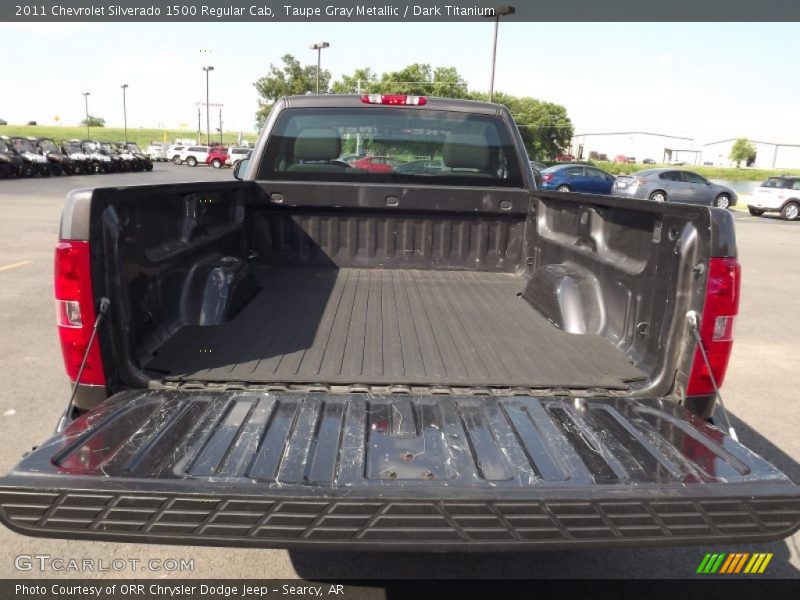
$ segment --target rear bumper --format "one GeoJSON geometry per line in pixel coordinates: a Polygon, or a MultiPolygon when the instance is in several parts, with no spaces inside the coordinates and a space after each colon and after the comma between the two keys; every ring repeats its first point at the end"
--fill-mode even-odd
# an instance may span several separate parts
{"type": "Polygon", "coordinates": [[[761,205],[757,203],[748,203],[748,209],[752,209],[765,212],[780,212],[782,209],[785,203],[783,203],[777,206],[771,205],[761,205]]]}
{"type": "Polygon", "coordinates": [[[391,551],[466,551],[570,549],[583,547],[747,543],[782,539],[798,529],[800,501],[794,490],[776,488],[773,493],[745,488],[707,495],[683,493],[679,490],[642,490],[633,494],[620,490],[586,489],[576,493],[528,494],[528,498],[488,497],[468,492],[445,499],[425,497],[387,498],[380,495],[318,494],[300,492],[252,494],[181,489],[161,485],[149,491],[141,489],[154,486],[129,485],[124,489],[73,486],[50,491],[20,485],[6,485],[0,490],[1,518],[6,526],[21,534],[40,537],[189,545],[284,548],[377,549],[391,551]]]}
{"type": "Polygon", "coordinates": [[[627,186],[623,188],[618,188],[616,183],[612,186],[610,194],[613,196],[625,198],[631,198],[646,199],[647,197],[640,186],[627,186]],[[639,193],[641,189],[643,193],[639,193]]]}
{"type": "Polygon", "coordinates": [[[121,393],[78,420],[28,456],[0,482],[0,522],[24,535],[75,539],[222,546],[442,551],[552,549],[585,547],[758,542],[783,538],[800,528],[800,490],[774,467],[719,431],[668,402],[604,398],[464,397],[227,391],[152,391],[121,393]]]}

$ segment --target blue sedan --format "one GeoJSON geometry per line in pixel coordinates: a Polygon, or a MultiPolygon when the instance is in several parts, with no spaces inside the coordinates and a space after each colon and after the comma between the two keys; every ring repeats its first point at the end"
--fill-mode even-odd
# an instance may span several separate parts
{"type": "Polygon", "coordinates": [[[541,174],[542,178],[541,189],[565,192],[578,192],[604,194],[610,194],[616,178],[612,175],[594,167],[584,165],[566,164],[554,166],[544,170],[541,174]]]}

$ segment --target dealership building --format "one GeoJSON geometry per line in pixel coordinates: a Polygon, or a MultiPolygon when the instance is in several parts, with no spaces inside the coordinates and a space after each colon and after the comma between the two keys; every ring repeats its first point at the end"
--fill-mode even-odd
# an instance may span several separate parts
{"type": "MultiPolygon", "coordinates": [[[[800,168],[800,145],[794,144],[786,144],[749,140],[756,150],[755,160],[745,166],[768,169],[800,168]]],[[[702,161],[712,163],[716,166],[735,166],[734,162],[730,160],[729,156],[736,139],[727,139],[702,145],[702,161]]]]}
{"type": "MultiPolygon", "coordinates": [[[[736,139],[732,138],[700,145],[696,145],[693,138],[645,132],[609,132],[574,134],[569,153],[579,160],[588,160],[604,155],[612,162],[619,155],[633,158],[640,164],[646,159],[651,159],[658,163],[666,163],[670,161],[679,161],[689,165],[713,164],[715,166],[736,166],[729,156],[736,139]]],[[[756,150],[756,156],[753,162],[744,166],[767,169],[800,169],[800,144],[786,144],[749,140],[756,150]]]]}
{"type": "Polygon", "coordinates": [[[658,163],[665,163],[671,160],[683,161],[687,164],[700,164],[701,149],[696,148],[692,138],[645,132],[610,132],[608,133],[590,133],[576,134],[573,138],[570,153],[577,159],[587,160],[596,155],[605,155],[612,161],[618,156],[632,157],[640,164],[644,159],[651,159],[658,163]]]}

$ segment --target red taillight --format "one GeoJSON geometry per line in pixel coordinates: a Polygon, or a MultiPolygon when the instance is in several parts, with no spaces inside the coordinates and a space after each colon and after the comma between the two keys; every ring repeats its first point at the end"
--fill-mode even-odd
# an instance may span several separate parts
{"type": "MultiPolygon", "coordinates": [[[[741,269],[736,258],[711,258],[709,266],[706,294],[699,330],[714,379],[719,387],[723,383],[732,348],[734,318],[738,313],[741,269]]],[[[687,396],[714,394],[714,388],[709,372],[699,348],[696,348],[692,368],[687,385],[687,396]]]]}
{"type": "Polygon", "coordinates": [[[552,174],[544,174],[541,176],[543,182],[547,182],[551,181],[554,177],[554,175],[552,174]]]}
{"type": "MultiPolygon", "coordinates": [[[[55,255],[54,284],[55,291],[57,323],[66,372],[71,381],[75,381],[90,339],[95,319],[95,312],[91,278],[89,244],[84,241],[62,241],[57,244],[55,255]]],[[[95,338],[79,382],[84,384],[105,385],[105,379],[98,342],[95,338]]]]}
{"type": "Polygon", "coordinates": [[[411,105],[422,106],[427,103],[427,98],[424,96],[404,95],[392,94],[388,95],[376,94],[365,94],[361,96],[361,101],[364,103],[373,104],[396,105],[411,105]]]}

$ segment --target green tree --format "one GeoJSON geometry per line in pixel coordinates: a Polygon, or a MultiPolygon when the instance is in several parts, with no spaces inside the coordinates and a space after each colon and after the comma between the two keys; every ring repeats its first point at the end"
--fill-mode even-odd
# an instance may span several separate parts
{"type": "Polygon", "coordinates": [[[412,95],[425,95],[455,98],[466,98],[468,94],[467,84],[455,67],[438,67],[434,69],[429,64],[415,63],[400,70],[383,74],[379,83],[370,86],[368,91],[387,94],[394,93],[400,93],[412,95]]]}
{"type": "MultiPolygon", "coordinates": [[[[271,63],[269,74],[258,79],[254,84],[259,94],[259,107],[256,113],[257,127],[261,127],[275,102],[281,97],[291,95],[301,95],[316,92],[316,65],[309,65],[303,66],[292,54],[287,54],[282,57],[283,67],[278,67],[271,63]]],[[[320,70],[320,90],[323,94],[328,91],[331,76],[328,70],[320,70]]]]}
{"type": "Polygon", "coordinates": [[[98,127],[105,127],[105,119],[100,117],[92,116],[94,115],[89,115],[88,117],[83,119],[80,124],[83,126],[98,127]]]}
{"type": "MultiPolygon", "coordinates": [[[[530,97],[517,97],[495,91],[494,102],[505,105],[510,111],[519,129],[522,138],[531,159],[545,160],[552,159],[569,147],[574,133],[574,127],[566,112],[566,108],[557,104],[543,101],[530,97]]],[[[489,94],[481,93],[471,93],[470,98],[477,100],[486,101],[489,94]]]]}
{"type": "Polygon", "coordinates": [[[369,68],[361,68],[355,70],[352,75],[343,75],[341,79],[335,82],[331,86],[331,92],[337,94],[350,94],[357,93],[359,89],[363,92],[367,92],[374,91],[375,84],[378,82],[378,75],[369,68]]]}
{"type": "Polygon", "coordinates": [[[756,147],[745,138],[740,138],[735,141],[730,152],[729,157],[736,165],[738,169],[743,161],[747,164],[752,163],[756,157],[756,147]]]}
{"type": "Polygon", "coordinates": [[[433,68],[430,64],[414,63],[398,71],[385,73],[380,76],[369,68],[356,69],[352,75],[345,75],[331,85],[331,92],[345,94],[355,93],[360,89],[362,93],[370,93],[424,95],[457,98],[466,98],[468,94],[467,84],[455,67],[441,67],[433,68]]]}

